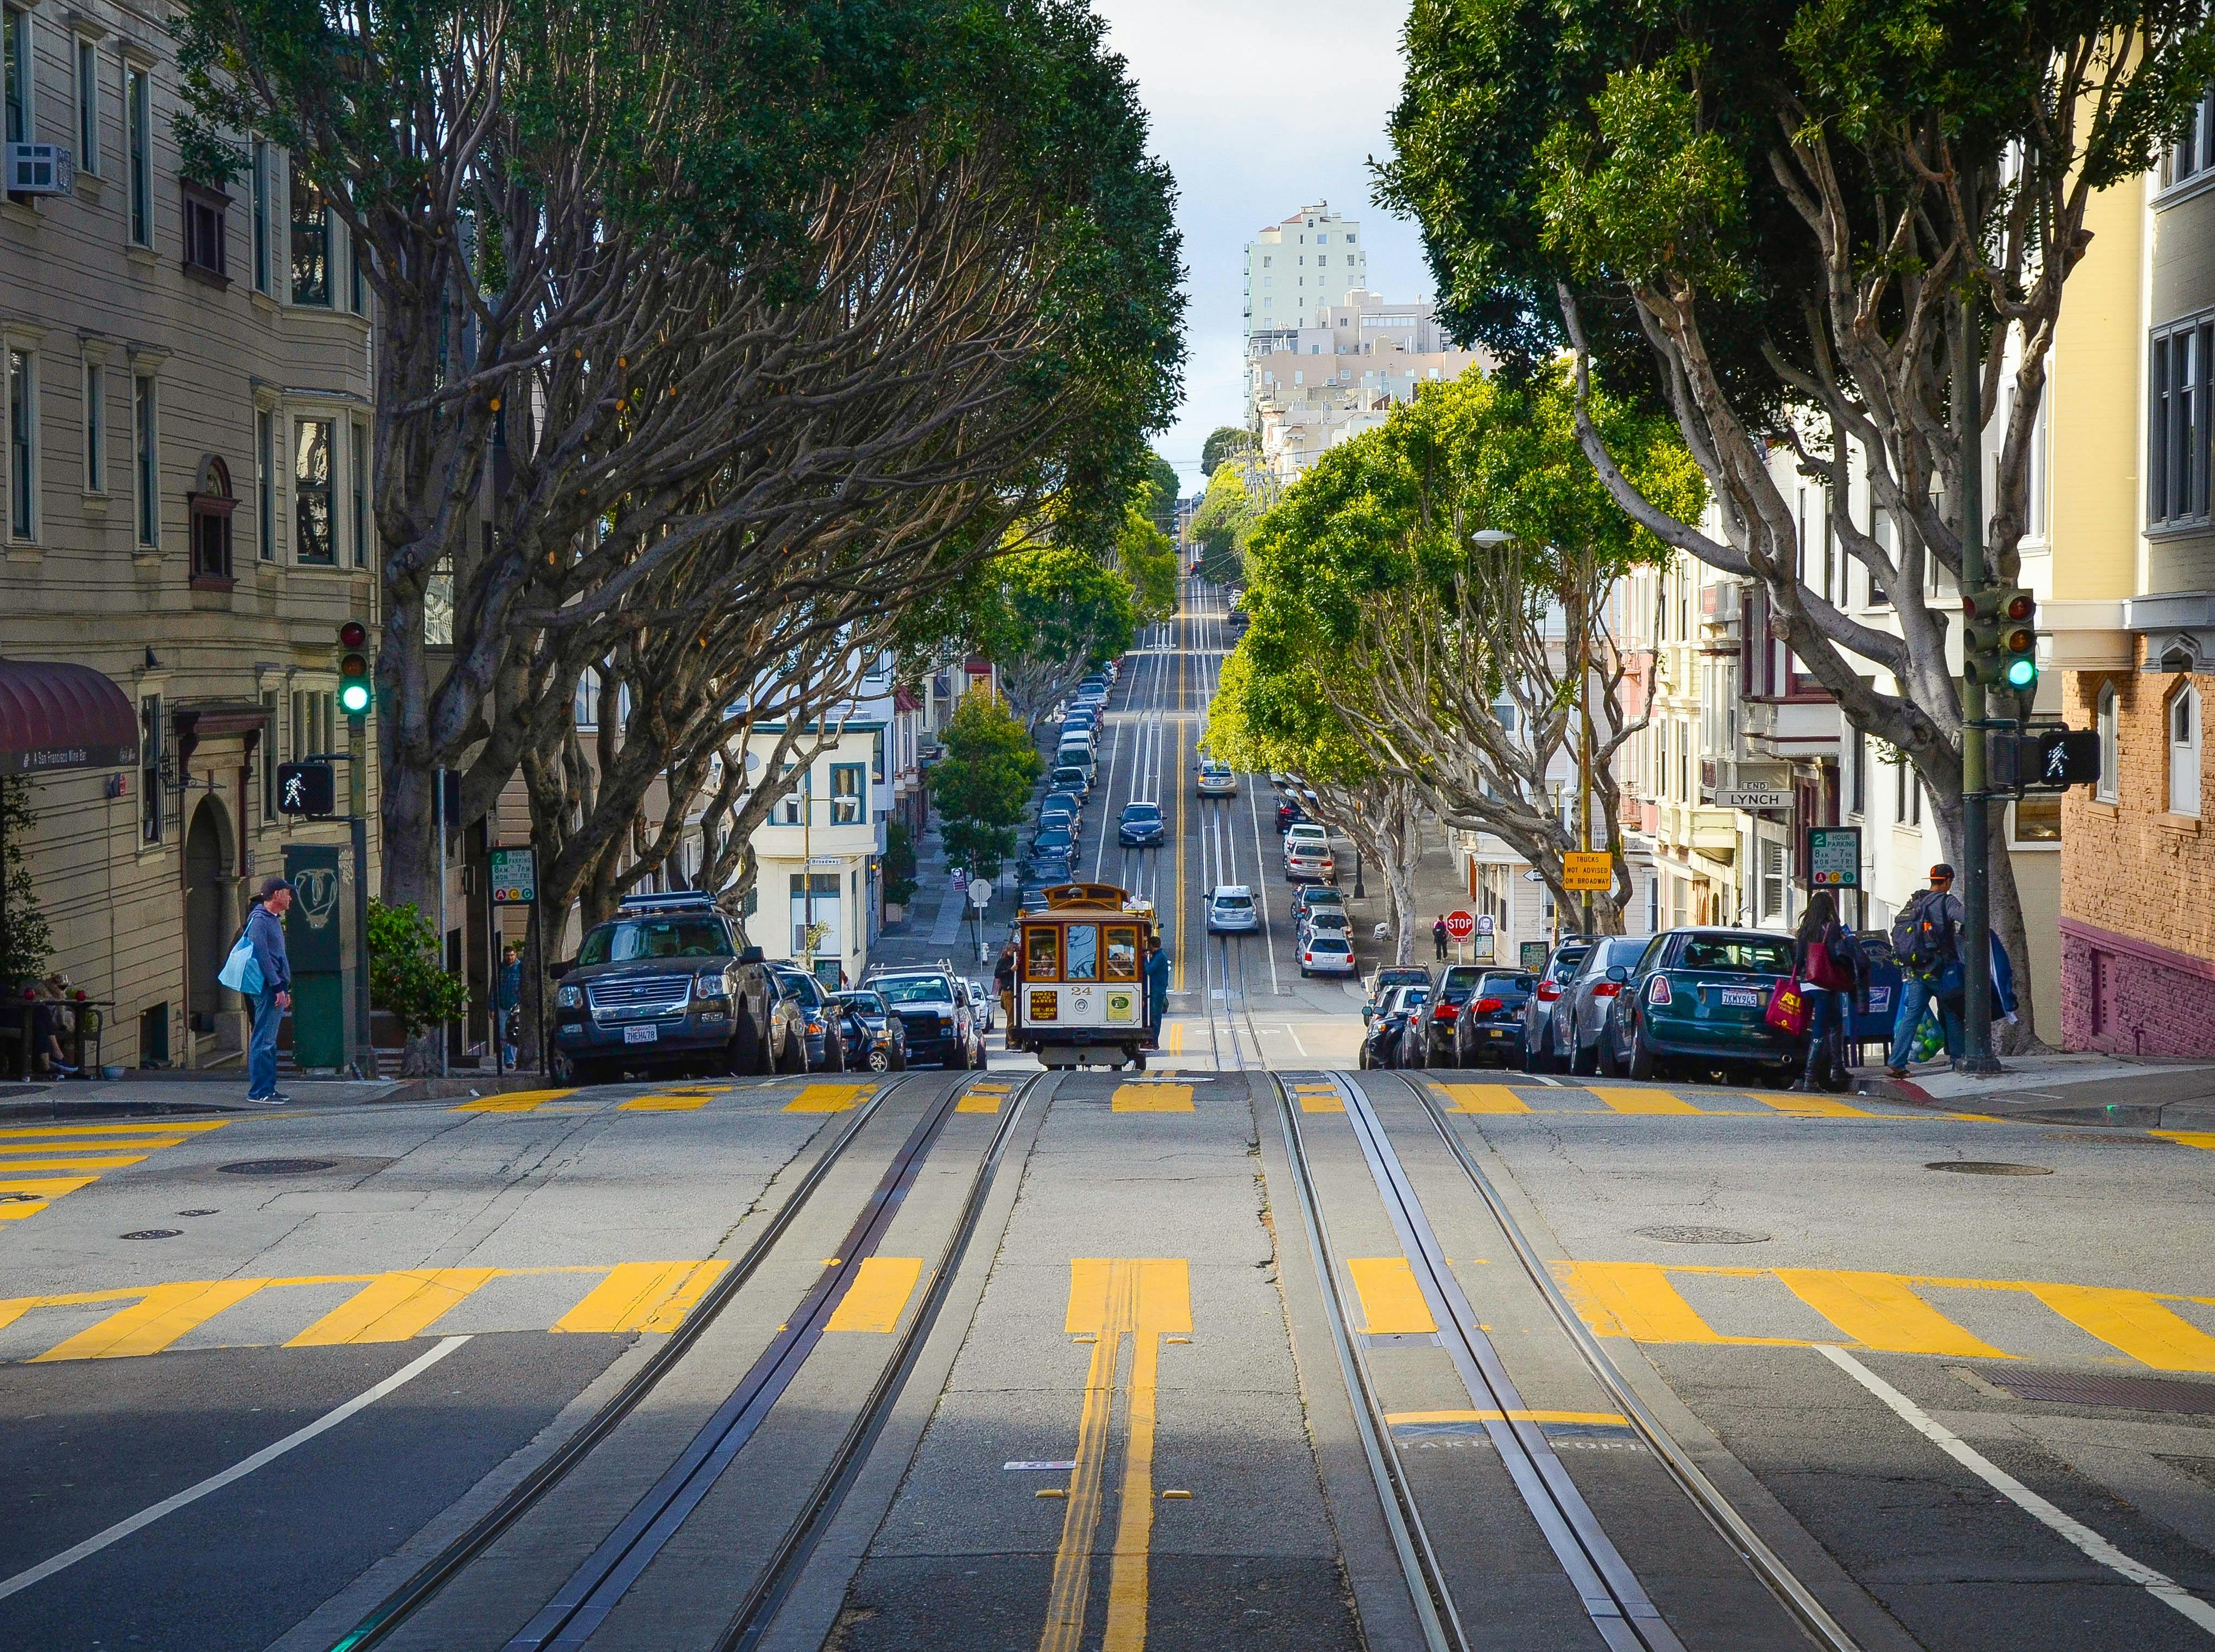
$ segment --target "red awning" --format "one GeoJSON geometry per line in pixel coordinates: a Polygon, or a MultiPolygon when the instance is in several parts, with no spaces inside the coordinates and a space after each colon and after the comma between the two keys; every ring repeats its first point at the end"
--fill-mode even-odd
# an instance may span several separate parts
{"type": "Polygon", "coordinates": [[[138,760],[138,720],[129,697],[108,677],[88,667],[64,663],[0,659],[0,774],[33,774],[66,768],[129,767],[138,760]]]}

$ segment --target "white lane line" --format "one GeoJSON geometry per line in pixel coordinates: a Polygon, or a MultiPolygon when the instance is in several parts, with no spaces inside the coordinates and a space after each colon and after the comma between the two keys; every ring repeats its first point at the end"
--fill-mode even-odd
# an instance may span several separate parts
{"type": "Polygon", "coordinates": [[[1562,1080],[1543,1074],[1529,1074],[1536,1082],[1551,1087],[1567,1087],[1562,1080]]]}
{"type": "Polygon", "coordinates": [[[418,1376],[470,1339],[463,1335],[445,1337],[425,1354],[360,1394],[291,1435],[252,1454],[235,1465],[133,1514],[53,1557],[0,1582],[0,1599],[4,1599],[64,1569],[201,1498],[242,1478],[334,1427],[418,1376]]]}
{"type": "Polygon", "coordinates": [[[1818,1343],[1817,1349],[1942,1451],[2090,1558],[2139,1586],[2207,1633],[2215,1636],[2215,1608],[2188,1592],[2169,1576],[2126,1555],[2099,1533],[2088,1527],[1993,1464],[1840,1347],[1818,1343]]]}
{"type": "Polygon", "coordinates": [[[1274,954],[1273,923],[1269,913],[1267,887],[1268,881],[1265,870],[1267,865],[1260,836],[1258,791],[1253,777],[1249,776],[1246,788],[1251,821],[1255,859],[1255,887],[1262,919],[1265,949],[1271,979],[1273,996],[1283,996],[1274,954]]]}

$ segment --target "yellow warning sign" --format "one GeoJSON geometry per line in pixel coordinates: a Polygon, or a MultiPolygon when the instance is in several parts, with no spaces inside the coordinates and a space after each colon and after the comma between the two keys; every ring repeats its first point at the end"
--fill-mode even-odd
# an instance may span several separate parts
{"type": "Polygon", "coordinates": [[[1612,856],[1605,852],[1568,852],[1563,854],[1562,887],[1568,891],[1605,892],[1611,887],[1612,879],[1612,856]]]}

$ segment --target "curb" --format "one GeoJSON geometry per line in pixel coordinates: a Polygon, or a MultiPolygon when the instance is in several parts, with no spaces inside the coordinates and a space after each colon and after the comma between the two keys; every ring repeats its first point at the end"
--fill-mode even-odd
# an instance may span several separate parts
{"type": "MultiPolygon", "coordinates": [[[[168,1097],[138,1097],[114,1092],[94,1096],[73,1096],[63,1084],[45,1093],[0,1100],[0,1122],[40,1122],[182,1115],[246,1114],[281,1117],[292,1110],[247,1105],[240,1094],[203,1101],[168,1097]]],[[[492,1075],[457,1075],[358,1085],[359,1088],[373,1093],[334,1097],[296,1097],[298,1110],[406,1104],[479,1096],[549,1086],[553,1082],[539,1074],[492,1075]]]]}

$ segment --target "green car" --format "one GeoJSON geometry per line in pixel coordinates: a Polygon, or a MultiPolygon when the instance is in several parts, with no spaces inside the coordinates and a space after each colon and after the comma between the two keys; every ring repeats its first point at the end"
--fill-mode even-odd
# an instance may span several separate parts
{"type": "Polygon", "coordinates": [[[1776,983],[1793,976],[1795,948],[1791,937],[1740,929],[1685,928],[1656,935],[1634,965],[1609,970],[1609,976],[1623,983],[1602,1027],[1598,1054],[1602,1070],[1647,1080],[1674,1068],[1700,1074],[1721,1068],[1734,1077],[1758,1068],[1789,1082],[1804,1057],[1804,1042],[1768,1025],[1765,1014],[1776,983]]]}

